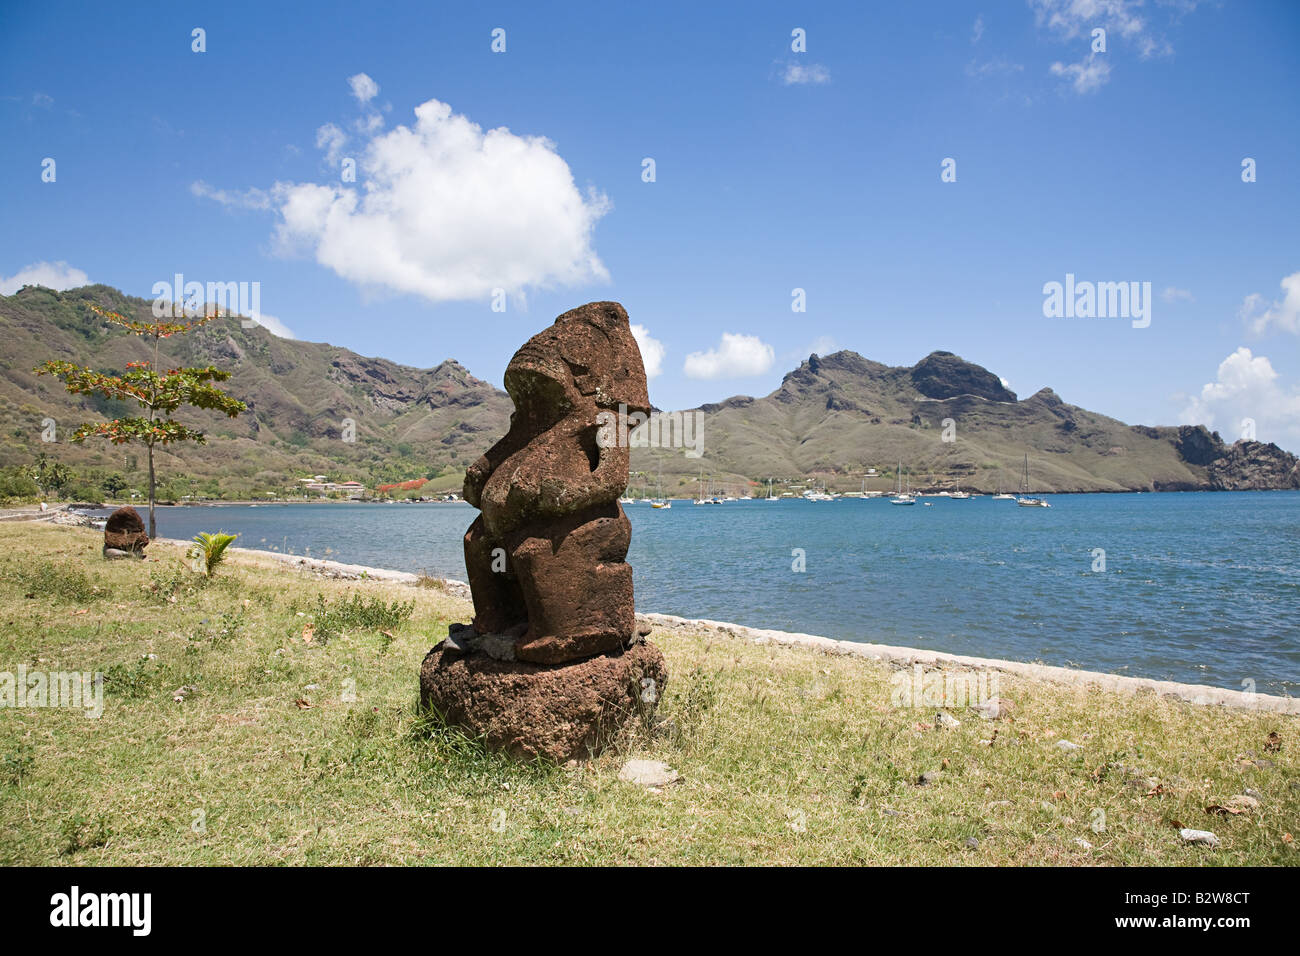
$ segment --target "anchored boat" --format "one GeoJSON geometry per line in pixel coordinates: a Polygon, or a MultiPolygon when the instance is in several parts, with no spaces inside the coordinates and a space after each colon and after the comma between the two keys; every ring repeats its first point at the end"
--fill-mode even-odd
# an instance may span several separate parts
{"type": "Polygon", "coordinates": [[[1029,496],[1029,483],[1027,459],[1027,453],[1024,459],[1024,467],[1022,481],[1021,496],[1017,498],[1017,504],[1021,507],[1052,507],[1044,498],[1033,497],[1029,496]]]}

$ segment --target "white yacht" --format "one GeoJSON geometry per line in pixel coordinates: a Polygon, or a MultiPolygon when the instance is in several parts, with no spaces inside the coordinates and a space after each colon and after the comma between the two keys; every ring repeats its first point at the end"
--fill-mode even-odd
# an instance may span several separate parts
{"type": "Polygon", "coordinates": [[[1032,497],[1029,494],[1029,484],[1027,458],[1027,453],[1024,460],[1024,468],[1022,481],[1021,496],[1017,498],[1017,504],[1021,507],[1039,507],[1050,508],[1051,506],[1044,498],[1032,497]]]}
{"type": "Polygon", "coordinates": [[[903,492],[901,464],[901,460],[898,465],[897,480],[897,491],[894,497],[890,499],[891,505],[895,505],[906,506],[915,505],[916,501],[915,497],[910,492],[910,484],[907,492],[903,492]]]}

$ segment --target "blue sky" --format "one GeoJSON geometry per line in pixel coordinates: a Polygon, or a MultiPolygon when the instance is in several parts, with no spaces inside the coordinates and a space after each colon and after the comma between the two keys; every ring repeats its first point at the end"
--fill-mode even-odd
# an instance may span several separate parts
{"type": "Polygon", "coordinates": [[[528,4],[481,5],[316,3],[299,11],[258,3],[119,5],[49,3],[6,6],[0,41],[0,293],[28,280],[62,286],[86,276],[143,297],[178,271],[191,280],[260,282],[262,310],[298,336],[425,367],[452,356],[497,385],[514,348],[562,311],[595,298],[622,301],[658,361],[650,396],[662,408],[768,392],[810,352],[849,348],[881,362],[910,365],[934,349],[952,350],[999,373],[1022,397],[1049,385],[1066,400],[1137,424],[1207,420],[1231,441],[1249,416],[1261,437],[1300,452],[1300,3],[1034,0],[1030,2],[902,4],[528,4]],[[1151,325],[1135,329],[1127,318],[1045,318],[1043,286],[1070,273],[1082,281],[1152,283],[1151,325]],[[943,159],[956,160],[956,182],[940,181],[943,159]],[[1244,158],[1256,160],[1256,182],[1241,181],[1244,158]],[[506,312],[491,310],[493,288],[505,289],[506,312]],[[1106,30],[1106,52],[1093,52],[1093,28],[1106,30]],[[806,312],[791,311],[793,289],[805,290],[806,312]],[[340,179],[347,158],[356,160],[356,183],[340,179]],[[55,181],[42,182],[43,159],[55,159],[55,181]],[[206,52],[192,51],[194,28],[203,28],[206,52]],[[806,52],[792,50],[794,29],[805,30],[806,52]],[[505,52],[491,50],[495,28],[505,30],[505,52]],[[655,182],[643,182],[644,158],[655,160],[655,182]]]}

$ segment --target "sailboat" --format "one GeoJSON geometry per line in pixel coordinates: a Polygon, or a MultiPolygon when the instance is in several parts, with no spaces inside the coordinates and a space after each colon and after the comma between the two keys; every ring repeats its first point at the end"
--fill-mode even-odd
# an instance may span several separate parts
{"type": "Polygon", "coordinates": [[[768,494],[765,500],[769,502],[779,500],[774,497],[773,492],[773,482],[771,478],[769,478],[768,494]]]}
{"type": "Polygon", "coordinates": [[[806,500],[814,502],[833,501],[834,497],[825,491],[824,488],[818,488],[815,484],[813,489],[808,490],[803,493],[802,497],[806,500]]]}
{"type": "Polygon", "coordinates": [[[1041,498],[1033,497],[1029,497],[1029,484],[1027,458],[1027,453],[1024,460],[1024,468],[1022,481],[1021,496],[1016,499],[1019,506],[1024,507],[1052,507],[1047,501],[1041,498]]]}
{"type": "Polygon", "coordinates": [[[954,489],[948,496],[952,499],[968,499],[971,497],[969,493],[961,491],[957,482],[955,480],[954,485],[954,489]]]}
{"type": "Polygon", "coordinates": [[[895,497],[890,500],[891,505],[914,505],[916,501],[915,497],[910,494],[910,481],[908,493],[903,491],[902,482],[901,460],[898,465],[897,480],[897,491],[895,497]]]}
{"type": "Polygon", "coordinates": [[[1001,479],[1001,471],[996,494],[992,496],[992,500],[1015,500],[1016,496],[1003,491],[1003,485],[1001,479]]]}
{"type": "Polygon", "coordinates": [[[701,468],[699,480],[699,496],[694,502],[695,505],[704,505],[714,503],[713,500],[705,495],[705,487],[703,477],[703,473],[701,468]]]}
{"type": "Polygon", "coordinates": [[[662,493],[662,467],[660,467],[658,476],[657,489],[657,494],[656,499],[651,502],[652,508],[662,510],[671,508],[671,503],[663,498],[662,493]]]}

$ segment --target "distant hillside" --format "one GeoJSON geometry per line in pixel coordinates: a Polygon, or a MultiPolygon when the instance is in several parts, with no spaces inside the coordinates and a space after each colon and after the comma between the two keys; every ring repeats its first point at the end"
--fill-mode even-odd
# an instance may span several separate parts
{"type": "MultiPolygon", "coordinates": [[[[512,405],[508,397],[449,359],[433,369],[416,369],[333,346],[278,338],[260,327],[245,329],[234,319],[216,321],[195,332],[162,341],[162,365],[216,365],[233,373],[227,389],[250,406],[237,420],[191,411],[178,416],[205,429],[210,440],[206,446],[176,446],[161,452],[160,469],[165,477],[181,473],[195,479],[197,490],[214,487],[211,478],[220,476],[219,489],[228,495],[279,489],[305,474],[323,473],[339,480],[355,479],[371,484],[446,472],[448,486],[457,487],[464,468],[505,431],[512,405]],[[355,422],[355,443],[342,441],[346,418],[355,422]]],[[[74,464],[123,471],[140,449],[90,440],[79,446],[66,444],[66,437],[81,422],[124,412],[112,402],[70,396],[56,379],[35,376],[31,369],[49,358],[63,359],[119,372],[127,362],[153,358],[146,341],[107,324],[87,306],[91,304],[149,320],[151,303],[99,284],[59,293],[30,286],[0,301],[0,425],[6,438],[0,451],[0,465],[18,464],[51,447],[41,442],[41,420],[51,416],[59,425],[58,457],[74,464]]],[[[133,479],[140,481],[139,461],[133,479]]]]}
{"type": "MultiPolygon", "coordinates": [[[[1020,401],[993,373],[948,352],[935,351],[912,367],[892,367],[844,351],[804,361],[766,398],[739,396],[703,406],[704,457],[691,460],[678,451],[633,449],[633,490],[654,492],[662,471],[665,494],[695,494],[700,475],[735,492],[773,479],[798,488],[810,477],[839,490],[858,490],[867,467],[878,469],[867,488],[889,490],[899,461],[914,489],[1017,490],[1026,453],[1033,491],[1090,491],[1300,488],[1300,462],[1276,445],[1242,441],[1230,446],[1201,426],[1160,427],[1132,426],[1066,403],[1048,388],[1020,401]],[[952,419],[954,442],[943,441],[945,419],[952,419]]],[[[209,445],[164,451],[159,463],[164,476],[184,475],[177,486],[228,497],[283,488],[305,473],[375,484],[436,475],[426,490],[455,489],[465,466],[506,431],[512,406],[509,397],[449,359],[433,369],[416,369],[331,346],[276,338],[261,328],[242,329],[237,320],[224,320],[162,344],[166,364],[218,364],[234,373],[228,390],[249,404],[250,411],[234,421],[195,413],[187,419],[209,431],[209,445]],[[356,442],[342,441],[345,418],[355,421],[356,442]]],[[[61,428],[57,456],[71,464],[121,472],[139,482],[138,450],[94,441],[71,447],[63,439],[80,422],[122,413],[109,402],[70,397],[56,380],[32,375],[31,368],[52,357],[110,370],[150,357],[144,341],[106,324],[87,307],[90,303],[146,319],[151,303],[100,285],[58,293],[31,286],[0,300],[0,430],[0,466],[27,462],[42,449],[41,421],[52,416],[61,428]]]]}
{"type": "Polygon", "coordinates": [[[739,396],[700,407],[706,413],[703,462],[644,451],[634,451],[633,466],[656,474],[662,459],[666,488],[696,487],[699,473],[753,477],[816,476],[839,490],[859,490],[865,469],[875,467],[881,476],[866,481],[867,490],[891,490],[898,461],[915,489],[943,490],[958,481],[964,490],[1016,492],[1020,486],[1024,455],[1028,456],[1033,491],[1093,491],[1300,488],[1300,463],[1273,444],[1241,442],[1229,447],[1203,427],[1135,427],[1063,402],[1050,388],[1021,401],[992,373],[949,352],[935,351],[912,367],[889,367],[847,350],[823,357],[814,355],[785,377],[780,387],[765,398],[739,396]],[[945,419],[952,419],[951,442],[943,441],[945,419]]]}

